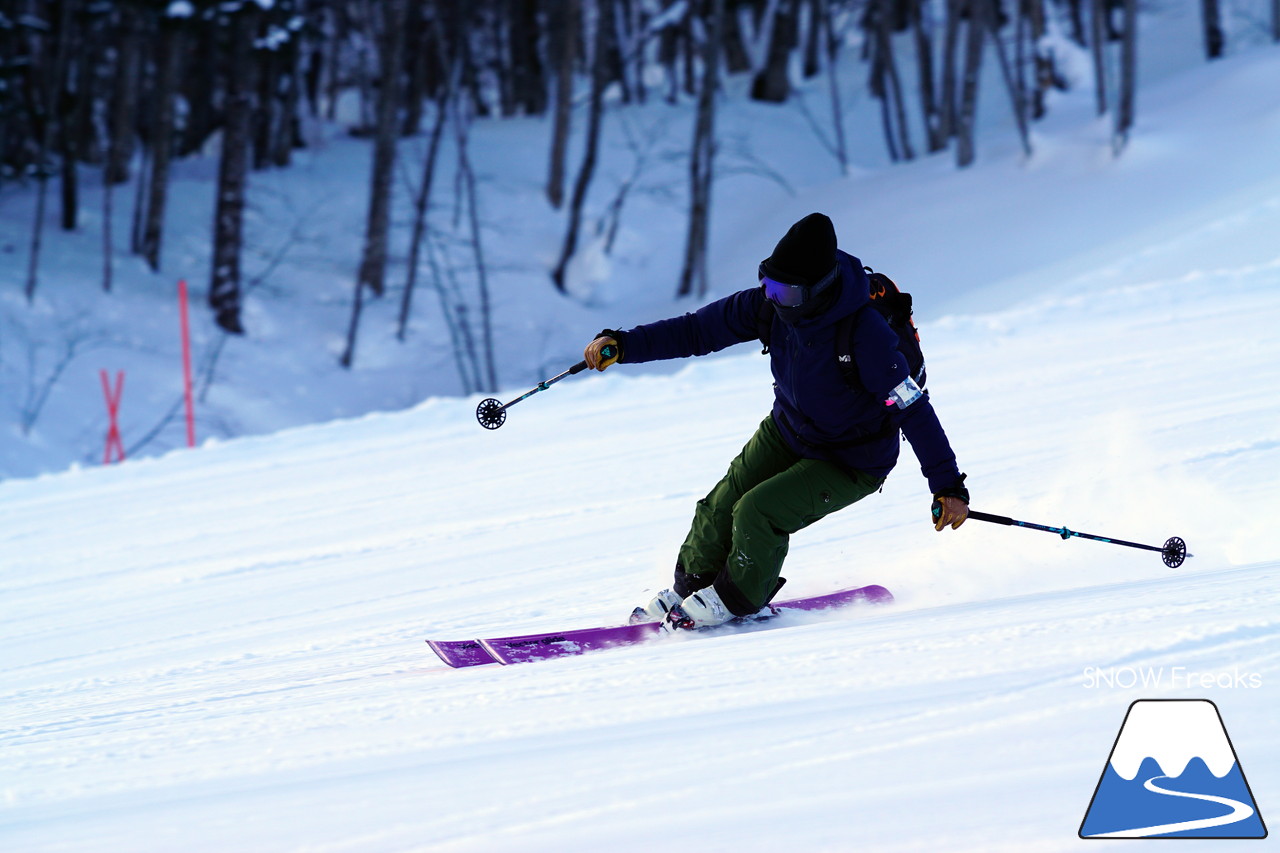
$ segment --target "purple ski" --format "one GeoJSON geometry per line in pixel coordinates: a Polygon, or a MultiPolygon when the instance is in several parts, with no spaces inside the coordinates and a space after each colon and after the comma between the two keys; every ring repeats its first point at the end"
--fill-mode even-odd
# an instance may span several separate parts
{"type": "Polygon", "coordinates": [[[495,658],[484,648],[478,640],[452,641],[438,641],[428,640],[428,644],[445,663],[454,668],[466,667],[497,662],[495,658]]]}
{"type": "MultiPolygon", "coordinates": [[[[644,642],[660,633],[658,623],[643,623],[618,626],[533,634],[471,641],[427,641],[444,662],[455,668],[497,662],[508,664],[581,654],[589,651],[644,642]]],[[[779,614],[788,611],[821,611],[861,603],[883,604],[893,602],[893,595],[884,586],[873,585],[776,603],[772,606],[779,614]]]]}

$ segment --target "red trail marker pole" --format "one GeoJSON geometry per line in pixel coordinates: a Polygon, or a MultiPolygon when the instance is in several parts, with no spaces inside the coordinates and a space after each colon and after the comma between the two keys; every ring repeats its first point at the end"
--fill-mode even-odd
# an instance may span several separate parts
{"type": "Polygon", "coordinates": [[[115,456],[115,461],[120,462],[125,460],[125,453],[118,424],[118,415],[123,391],[124,379],[124,371],[117,371],[114,390],[113,389],[106,370],[100,368],[100,378],[109,415],[109,427],[106,440],[103,465],[110,464],[115,456]]]}
{"type": "Polygon", "coordinates": [[[191,357],[191,347],[189,321],[187,285],[185,279],[179,281],[179,308],[182,344],[182,360],[187,438],[187,446],[194,448],[196,444],[191,357]]]}

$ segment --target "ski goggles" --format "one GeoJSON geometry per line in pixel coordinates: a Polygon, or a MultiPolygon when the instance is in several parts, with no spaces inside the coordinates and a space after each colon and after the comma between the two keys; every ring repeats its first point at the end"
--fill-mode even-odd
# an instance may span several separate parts
{"type": "Polygon", "coordinates": [[[798,307],[823,290],[834,281],[839,271],[838,265],[819,281],[813,284],[793,284],[780,281],[766,274],[762,264],[758,271],[759,279],[764,290],[765,297],[779,306],[787,308],[798,307]]]}

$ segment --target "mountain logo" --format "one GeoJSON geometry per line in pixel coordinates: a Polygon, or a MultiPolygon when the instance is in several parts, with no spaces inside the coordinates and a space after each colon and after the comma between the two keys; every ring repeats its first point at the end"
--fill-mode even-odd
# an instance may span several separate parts
{"type": "Polygon", "coordinates": [[[1268,833],[1215,703],[1208,700],[1139,700],[1131,703],[1078,833],[1082,839],[1171,838],[1263,839],[1268,833]]]}

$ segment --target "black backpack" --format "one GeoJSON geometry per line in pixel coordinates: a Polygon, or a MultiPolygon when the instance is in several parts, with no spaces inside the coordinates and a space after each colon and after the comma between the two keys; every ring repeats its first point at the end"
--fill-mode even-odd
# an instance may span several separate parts
{"type": "MultiPolygon", "coordinates": [[[[900,290],[894,281],[883,273],[874,272],[870,267],[863,267],[869,276],[871,301],[870,305],[880,312],[898,337],[898,349],[907,360],[910,375],[919,387],[923,389],[927,379],[925,364],[918,331],[912,319],[912,296],[900,290]]],[[[847,384],[854,389],[863,389],[853,356],[853,334],[858,311],[839,320],[836,331],[836,359],[847,384]]],[[[768,354],[773,318],[776,312],[773,303],[766,299],[762,303],[757,319],[757,332],[762,344],[762,354],[768,354]]]]}

